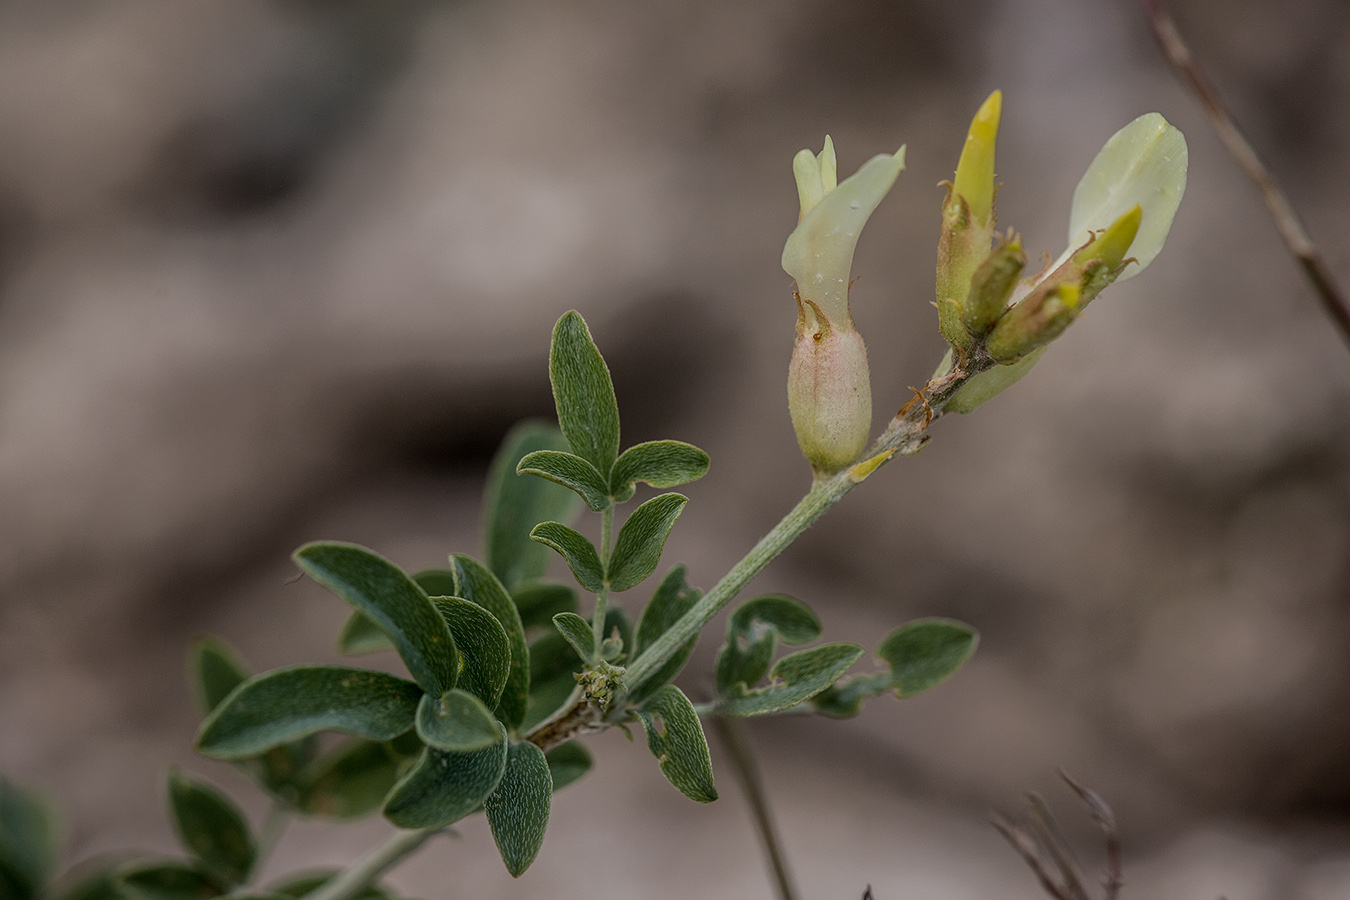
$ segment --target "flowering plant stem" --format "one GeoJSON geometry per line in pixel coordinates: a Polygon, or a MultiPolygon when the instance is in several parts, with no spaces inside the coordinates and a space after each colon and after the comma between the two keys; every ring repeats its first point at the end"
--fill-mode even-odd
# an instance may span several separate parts
{"type": "MultiPolygon", "coordinates": [[[[969,377],[993,365],[987,360],[958,369],[930,383],[897,413],[881,436],[856,464],[831,475],[818,477],[801,501],[736,564],[706,595],[633,662],[624,675],[626,683],[637,684],[658,669],[738,594],[741,589],[831,507],[893,456],[917,453],[928,441],[927,428],[942,414],[945,403],[969,377]]],[[[352,900],[383,873],[418,848],[440,828],[415,831],[400,831],[305,900],[352,900]]],[[[584,691],[576,690],[567,704],[524,738],[546,751],[582,733],[602,729],[601,712],[590,707],[584,691]]],[[[602,545],[608,555],[612,510],[610,506],[602,545]]],[[[597,597],[596,622],[603,622],[605,600],[597,597]]],[[[610,710],[623,710],[622,698],[616,698],[610,710]]]]}
{"type": "Polygon", "coordinates": [[[653,673],[733,599],[745,585],[830,508],[879,467],[895,455],[908,455],[918,451],[927,440],[925,433],[931,422],[941,414],[941,406],[974,371],[958,370],[950,375],[926,386],[925,391],[903,407],[870,450],[863,454],[863,460],[832,475],[817,478],[808,493],[770,532],[679,620],[667,630],[627,668],[625,680],[635,685],[653,673]]]}
{"type": "MultiPolygon", "coordinates": [[[[609,581],[608,576],[597,595],[592,624],[593,634],[593,654],[596,659],[602,658],[605,622],[609,589],[609,581]]],[[[611,502],[602,512],[602,532],[599,552],[602,570],[608,571],[612,548],[612,531],[614,512],[614,506],[611,502]]]]}
{"type": "Polygon", "coordinates": [[[404,858],[417,850],[429,839],[444,829],[438,828],[398,831],[382,844],[374,848],[352,865],[338,874],[330,881],[307,896],[307,900],[351,900],[375,882],[378,878],[404,858]]]}

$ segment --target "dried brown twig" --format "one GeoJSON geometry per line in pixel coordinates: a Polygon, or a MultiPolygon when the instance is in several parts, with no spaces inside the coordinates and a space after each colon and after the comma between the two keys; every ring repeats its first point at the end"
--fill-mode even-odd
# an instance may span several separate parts
{"type": "Polygon", "coordinates": [[[1350,303],[1285,195],[1250,143],[1241,132],[1224,105],[1217,91],[1196,63],[1175,24],[1158,0],[1140,0],[1157,40],[1171,63],[1186,80],[1203,106],[1221,141],[1259,190],[1288,249],[1301,265],[1327,313],[1346,342],[1350,345],[1350,303]]]}
{"type": "MultiPolygon", "coordinates": [[[[1056,900],[1091,900],[1082,878],[1078,864],[1044,800],[1032,793],[1028,798],[1029,826],[1021,825],[997,813],[992,816],[993,824],[1030,867],[1047,893],[1056,900]]],[[[1088,807],[1093,818],[1105,835],[1107,863],[1102,882],[1104,900],[1116,900],[1123,882],[1121,871],[1121,849],[1114,816],[1109,806],[1096,794],[1061,770],[1060,775],[1088,807]]]]}

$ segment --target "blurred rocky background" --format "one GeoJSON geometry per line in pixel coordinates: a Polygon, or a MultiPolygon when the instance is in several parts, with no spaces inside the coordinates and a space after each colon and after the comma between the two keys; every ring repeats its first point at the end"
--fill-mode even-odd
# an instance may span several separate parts
{"type": "MultiPolygon", "coordinates": [[[[309,538],[357,540],[414,569],[478,547],[477,501],[489,454],[513,420],[551,413],[545,357],[551,322],[570,306],[584,312],[613,369],[627,442],[667,436],[699,443],[714,459],[666,551],[706,588],[808,487],[783,400],[795,309],[777,257],[797,212],[789,159],[832,133],[844,171],[906,142],[910,166],[862,239],[852,307],[871,350],[878,428],[943,352],[930,305],[939,205],[972,112],[992,87],[1005,90],[999,217],[1036,250],[1061,251],[1073,185],[1106,136],[1142,112],[1162,111],[1191,141],[1190,185],[1167,248],[1146,276],[1111,290],[1022,384],[972,417],[941,421],[926,452],[890,466],[836,509],[754,584],[812,602],[833,639],[868,643],[915,615],[956,615],[983,631],[977,659],[942,689],[903,704],[876,700],[858,720],[751,723],[805,897],[969,898],[1041,896],[1033,879],[985,821],[989,808],[1017,809],[1024,790],[1045,791],[1094,870],[1098,837],[1054,772],[1062,765],[1115,803],[1124,833],[1129,897],[1328,900],[1350,896],[1350,363],[1262,207],[1158,52],[1129,0],[692,0],[638,4],[607,0],[6,0],[0,4],[0,771],[60,802],[74,859],[121,847],[172,852],[162,778],[172,762],[219,781],[260,817],[263,804],[231,769],[192,756],[197,716],[183,671],[187,641],[202,631],[223,635],[257,668],[333,660],[344,604],[294,575],[288,552],[309,538]]],[[[724,799],[700,808],[667,786],[646,750],[613,732],[592,741],[598,769],[561,795],[540,859],[519,882],[505,875],[482,820],[469,820],[396,873],[393,884],[420,898],[609,897],[771,897],[744,802],[714,746],[724,799]]],[[[1350,276],[1350,8],[1341,0],[1176,0],[1175,17],[1345,280],[1350,276]]],[[[283,838],[270,869],[348,860],[385,832],[378,820],[343,829],[299,824],[283,838]]],[[[718,640],[709,633],[682,683],[697,695],[718,640]]]]}

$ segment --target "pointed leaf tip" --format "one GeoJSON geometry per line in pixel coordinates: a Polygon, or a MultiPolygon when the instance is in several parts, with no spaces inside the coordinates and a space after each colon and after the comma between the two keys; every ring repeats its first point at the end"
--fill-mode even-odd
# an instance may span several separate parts
{"type": "Polygon", "coordinates": [[[956,171],[952,192],[965,199],[973,219],[981,223],[989,220],[993,206],[996,143],[1001,117],[1002,93],[996,89],[983,103],[972,120],[956,171]]]}

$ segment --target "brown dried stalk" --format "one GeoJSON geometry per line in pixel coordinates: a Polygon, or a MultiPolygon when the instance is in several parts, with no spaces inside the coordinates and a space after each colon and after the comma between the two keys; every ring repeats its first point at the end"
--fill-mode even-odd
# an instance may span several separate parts
{"type": "Polygon", "coordinates": [[[1350,345],[1350,304],[1289,201],[1251,144],[1242,133],[1224,105],[1216,89],[1196,63],[1174,22],[1158,0],[1140,0],[1158,42],[1171,63],[1185,79],[1203,106],[1221,141],[1259,190],[1288,249],[1302,267],[1327,313],[1346,342],[1350,345]]]}

